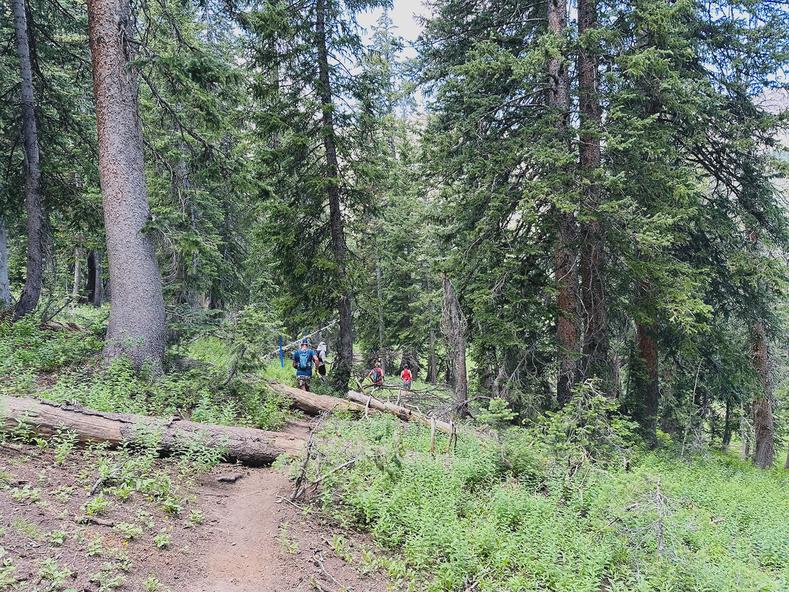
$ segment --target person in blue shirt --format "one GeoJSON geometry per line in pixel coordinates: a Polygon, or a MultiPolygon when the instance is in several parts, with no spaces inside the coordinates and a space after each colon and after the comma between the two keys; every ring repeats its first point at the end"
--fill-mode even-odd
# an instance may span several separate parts
{"type": "Polygon", "coordinates": [[[320,361],[315,351],[310,346],[309,340],[305,338],[301,342],[299,350],[295,351],[293,355],[293,366],[296,370],[296,378],[298,382],[298,388],[309,392],[309,382],[312,376],[312,371],[313,365],[319,365],[320,361]]]}

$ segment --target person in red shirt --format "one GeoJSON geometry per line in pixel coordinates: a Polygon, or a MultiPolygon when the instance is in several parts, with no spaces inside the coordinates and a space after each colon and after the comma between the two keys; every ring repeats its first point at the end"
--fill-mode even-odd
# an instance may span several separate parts
{"type": "Polygon", "coordinates": [[[401,373],[402,387],[405,390],[410,390],[412,383],[412,374],[410,370],[408,365],[406,364],[403,369],[401,373]]]}

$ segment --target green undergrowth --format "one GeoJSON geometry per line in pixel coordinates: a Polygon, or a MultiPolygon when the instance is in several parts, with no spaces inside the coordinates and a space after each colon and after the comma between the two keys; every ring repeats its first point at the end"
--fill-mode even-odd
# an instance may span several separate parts
{"type": "Polygon", "coordinates": [[[513,429],[497,439],[463,433],[451,454],[445,437],[438,438],[435,457],[430,454],[430,430],[389,417],[371,417],[366,421],[333,420],[323,432],[323,445],[332,466],[360,456],[358,462],[323,479],[322,504],[346,524],[369,531],[379,545],[400,555],[400,560],[381,560],[379,565],[412,590],[547,591],[599,592],[652,591],[786,591],[789,587],[789,476],[779,471],[760,471],[730,456],[719,454],[682,461],[672,454],[640,452],[631,446],[630,426],[594,396],[579,421],[575,410],[548,416],[528,429],[513,429]]]}
{"type": "Polygon", "coordinates": [[[185,358],[183,347],[174,348],[169,354],[170,370],[163,375],[155,377],[144,371],[136,373],[127,359],[117,359],[105,367],[98,358],[103,342],[95,333],[83,331],[41,329],[34,321],[25,320],[0,326],[0,393],[14,395],[32,395],[56,402],[77,404],[100,411],[144,414],[156,416],[183,415],[195,421],[231,425],[243,425],[275,430],[284,424],[288,416],[288,403],[265,386],[264,382],[252,383],[241,380],[236,376],[228,380],[231,357],[221,342],[214,342],[210,338],[198,340],[194,350],[201,355],[185,358]]]}

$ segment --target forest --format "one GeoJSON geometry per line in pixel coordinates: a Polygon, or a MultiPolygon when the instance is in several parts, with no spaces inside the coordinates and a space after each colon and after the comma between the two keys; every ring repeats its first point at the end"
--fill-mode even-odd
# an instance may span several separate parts
{"type": "Polygon", "coordinates": [[[0,591],[307,591],[789,591],[789,101],[789,5],[773,0],[197,0],[5,0],[0,9],[0,591]]]}

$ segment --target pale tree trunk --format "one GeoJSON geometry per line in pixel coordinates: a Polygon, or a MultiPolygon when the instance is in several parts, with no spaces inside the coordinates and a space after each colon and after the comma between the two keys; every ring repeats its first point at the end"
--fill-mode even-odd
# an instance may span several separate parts
{"type": "Polygon", "coordinates": [[[32,312],[38,304],[43,282],[43,245],[44,217],[42,204],[40,159],[35,108],[31,58],[25,0],[12,0],[17,51],[20,63],[22,119],[25,172],[25,207],[27,215],[27,276],[20,298],[16,305],[14,317],[18,319],[32,312]]]}
{"type": "Polygon", "coordinates": [[[11,298],[9,278],[9,256],[7,235],[4,216],[0,216],[0,311],[11,307],[11,298]]]}
{"type": "Polygon", "coordinates": [[[443,326],[449,353],[455,404],[455,414],[459,417],[464,417],[468,415],[468,384],[466,364],[466,344],[465,340],[466,320],[461,309],[456,293],[448,277],[443,275],[443,326]]]}
{"type": "Polygon", "coordinates": [[[322,119],[322,134],[325,153],[327,178],[326,183],[330,217],[330,230],[333,255],[337,266],[336,281],[339,293],[337,303],[339,318],[339,351],[334,365],[332,381],[335,387],[341,390],[346,390],[350,378],[353,361],[353,333],[350,288],[346,265],[347,253],[341,207],[339,183],[339,170],[333,114],[334,106],[329,69],[326,24],[327,0],[316,0],[316,33],[319,79],[318,95],[321,103],[322,119]]]}
{"type": "Polygon", "coordinates": [[[81,266],[83,254],[81,247],[77,246],[74,252],[74,270],[71,300],[72,305],[76,305],[79,300],[82,272],[81,266]]]}
{"type": "Polygon", "coordinates": [[[151,239],[142,232],[149,215],[143,160],[143,141],[138,111],[138,89],[136,69],[131,64],[133,57],[133,28],[129,0],[88,0],[90,46],[92,59],[99,145],[99,169],[102,193],[112,296],[112,304],[104,353],[107,360],[128,354],[137,369],[147,362],[157,371],[161,368],[165,345],[165,314],[160,274],[151,239]]]}
{"type": "Polygon", "coordinates": [[[582,199],[581,210],[587,219],[582,223],[580,264],[581,284],[581,299],[584,315],[583,378],[599,378],[606,393],[612,396],[615,392],[610,368],[607,311],[603,276],[605,267],[603,226],[600,220],[601,189],[598,177],[601,163],[601,108],[598,95],[598,60],[596,50],[589,47],[593,42],[590,35],[598,26],[595,0],[578,0],[578,30],[581,46],[578,57],[578,75],[580,115],[579,152],[582,199]]]}
{"type": "Polygon", "coordinates": [[[773,465],[774,457],[774,426],[772,404],[772,382],[770,374],[770,357],[765,325],[762,321],[758,321],[751,327],[752,363],[759,379],[761,390],[754,398],[752,405],[755,439],[754,463],[760,468],[767,468],[773,465]]]}
{"type": "MultiPolygon", "coordinates": [[[[556,208],[558,229],[554,252],[554,271],[557,288],[557,317],[556,334],[559,363],[557,382],[557,401],[561,406],[569,401],[578,373],[577,366],[578,348],[577,307],[578,296],[575,241],[577,237],[576,223],[573,213],[556,208]]],[[[570,148],[568,133],[569,101],[569,81],[566,63],[560,58],[555,57],[548,60],[548,77],[547,104],[552,113],[558,146],[570,148]]],[[[559,39],[566,34],[566,0],[548,0],[548,31],[559,39]]],[[[560,187],[565,193],[569,193],[566,187],[560,187]]]]}

